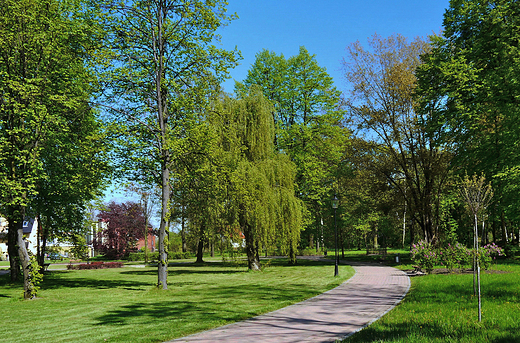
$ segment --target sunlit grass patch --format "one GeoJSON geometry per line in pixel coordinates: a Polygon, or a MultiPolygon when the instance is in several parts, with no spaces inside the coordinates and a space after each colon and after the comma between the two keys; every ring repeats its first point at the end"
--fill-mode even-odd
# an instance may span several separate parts
{"type": "Polygon", "coordinates": [[[151,267],[137,268],[61,271],[52,271],[47,274],[39,294],[40,298],[33,301],[22,301],[22,286],[7,284],[8,275],[0,276],[0,304],[5,314],[0,331],[0,342],[106,342],[148,342],[161,342],[251,317],[295,303],[319,294],[336,286],[354,274],[350,266],[340,266],[340,278],[333,277],[334,266],[329,262],[299,261],[298,266],[288,266],[286,260],[273,260],[268,268],[261,272],[248,272],[246,268],[227,263],[181,264],[169,267],[168,291],[156,290],[157,270],[151,267]]]}
{"type": "Polygon", "coordinates": [[[367,328],[345,340],[349,343],[360,342],[473,342],[520,342],[520,265],[502,262],[493,268],[499,270],[508,271],[509,273],[482,274],[482,323],[478,322],[478,307],[477,300],[473,293],[473,274],[435,274],[412,278],[412,285],[409,293],[403,301],[397,307],[382,318],[367,328]]]}

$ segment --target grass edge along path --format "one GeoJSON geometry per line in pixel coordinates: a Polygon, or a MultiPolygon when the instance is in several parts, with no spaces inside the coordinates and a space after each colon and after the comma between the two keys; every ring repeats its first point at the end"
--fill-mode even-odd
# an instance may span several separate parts
{"type": "Polygon", "coordinates": [[[268,343],[320,343],[331,342],[349,335],[363,328],[392,309],[406,294],[410,286],[409,277],[403,272],[397,269],[379,264],[353,262],[356,273],[352,278],[333,289],[310,299],[251,319],[175,340],[170,342],[225,343],[231,342],[252,343],[260,342],[268,343]]]}
{"type": "Polygon", "coordinates": [[[344,343],[378,342],[382,343],[421,342],[478,342],[509,343],[520,342],[520,263],[510,261],[500,261],[494,268],[508,273],[482,273],[482,283],[483,319],[482,323],[478,323],[477,300],[473,295],[473,274],[437,274],[413,277],[410,291],[403,301],[392,311],[368,327],[345,339],[344,343]]]}
{"type": "Polygon", "coordinates": [[[9,284],[7,275],[0,276],[0,305],[7,315],[3,317],[3,324],[0,329],[0,342],[150,342],[160,342],[235,322],[275,310],[317,295],[335,287],[353,275],[353,269],[348,266],[340,266],[340,277],[333,277],[334,266],[328,261],[299,261],[297,266],[288,266],[286,260],[273,260],[263,272],[248,272],[246,267],[227,263],[183,264],[169,268],[169,291],[159,291],[153,286],[156,282],[156,268],[133,268],[68,271],[53,271],[48,273],[40,291],[40,298],[33,301],[21,301],[22,286],[9,284]]]}

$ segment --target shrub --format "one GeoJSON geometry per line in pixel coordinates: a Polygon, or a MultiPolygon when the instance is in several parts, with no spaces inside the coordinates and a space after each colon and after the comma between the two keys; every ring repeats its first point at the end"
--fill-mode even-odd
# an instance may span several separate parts
{"type": "Polygon", "coordinates": [[[504,251],[504,255],[509,256],[507,257],[513,258],[517,256],[520,256],[520,246],[518,246],[509,244],[505,246],[504,251]]]}
{"type": "Polygon", "coordinates": [[[85,264],[81,264],[75,265],[71,264],[67,265],[67,269],[70,270],[75,270],[96,269],[115,268],[119,268],[123,267],[123,263],[121,262],[90,262],[92,263],[85,264]]]}
{"type": "MultiPolygon", "coordinates": [[[[168,252],[168,259],[170,260],[181,259],[187,259],[192,258],[192,254],[188,252],[168,252]]],[[[145,255],[142,251],[137,253],[130,253],[127,258],[130,261],[144,261],[145,259],[145,255]]],[[[149,252],[148,255],[148,260],[151,261],[157,261],[159,257],[159,253],[157,252],[149,252]]]]}
{"type": "MultiPolygon", "coordinates": [[[[434,266],[438,265],[445,266],[451,273],[455,267],[462,269],[471,263],[476,252],[472,249],[469,249],[459,243],[454,245],[448,244],[447,248],[434,248],[429,244],[421,240],[419,243],[413,245],[412,253],[412,260],[419,268],[424,269],[429,273],[432,271],[434,266]]],[[[500,256],[504,256],[504,250],[493,243],[480,247],[477,256],[479,263],[486,271],[491,265],[492,260],[500,256]]]]}
{"type": "Polygon", "coordinates": [[[173,260],[176,259],[188,259],[192,257],[192,254],[188,252],[168,252],[168,258],[173,260]]]}
{"type": "Polygon", "coordinates": [[[412,261],[421,269],[425,269],[427,273],[431,273],[434,266],[438,264],[438,254],[431,244],[421,240],[418,244],[413,244],[411,252],[412,256],[412,261]]]}
{"type": "MultiPolygon", "coordinates": [[[[134,253],[129,253],[127,259],[127,260],[132,261],[144,261],[145,259],[145,253],[143,252],[136,252],[134,253]]],[[[158,258],[158,252],[148,252],[148,260],[150,261],[157,260],[158,258]]]]}
{"type": "Polygon", "coordinates": [[[303,249],[301,249],[299,250],[297,255],[300,256],[321,256],[324,254],[320,251],[318,252],[317,253],[315,249],[307,248],[303,249]]]}
{"type": "Polygon", "coordinates": [[[448,244],[447,248],[440,249],[439,254],[439,261],[441,265],[446,266],[446,267],[450,273],[455,268],[463,269],[467,265],[468,265],[471,259],[471,252],[464,246],[457,242],[455,245],[448,244]]]}
{"type": "MultiPolygon", "coordinates": [[[[140,252],[138,253],[129,253],[127,259],[129,261],[141,261],[145,259],[145,254],[140,252]]],[[[149,253],[148,255],[150,255],[149,253]]]]}
{"type": "Polygon", "coordinates": [[[40,271],[40,267],[37,260],[36,256],[32,254],[30,254],[30,267],[32,272],[30,274],[31,281],[33,286],[31,290],[30,291],[30,298],[35,298],[40,288],[40,286],[39,286],[43,280],[43,276],[41,272],[40,271]]]}
{"type": "Polygon", "coordinates": [[[504,256],[504,250],[496,245],[495,243],[491,243],[484,246],[479,249],[478,256],[479,262],[483,269],[487,270],[490,268],[492,261],[493,260],[500,256],[504,256]]]}

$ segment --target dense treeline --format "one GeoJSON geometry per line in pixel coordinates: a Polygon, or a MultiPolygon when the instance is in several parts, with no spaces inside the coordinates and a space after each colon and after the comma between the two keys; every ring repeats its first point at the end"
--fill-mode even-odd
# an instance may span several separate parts
{"type": "MultiPolygon", "coordinates": [[[[294,263],[298,249],[322,251],[334,245],[331,198],[339,196],[338,221],[340,248],[406,247],[420,240],[437,245],[474,241],[471,215],[460,192],[465,175],[483,175],[495,194],[488,206],[478,211],[481,242],[519,243],[518,182],[518,105],[519,97],[518,6],[512,1],[452,1],[445,15],[443,35],[410,40],[399,35],[388,37],[372,36],[366,45],[357,42],[348,46],[342,67],[349,93],[341,94],[317,59],[303,47],[290,58],[265,49],[259,52],[245,79],[235,85],[235,94],[224,94],[219,86],[240,58],[240,52],[216,48],[217,30],[237,17],[226,14],[225,1],[173,0],[92,1],[70,0],[6,0],[0,6],[0,88],[0,186],[0,211],[9,221],[9,250],[13,272],[23,266],[27,297],[32,297],[30,259],[21,242],[20,225],[25,215],[40,215],[44,240],[81,233],[83,213],[107,179],[114,177],[141,184],[141,189],[158,190],[160,221],[158,232],[158,285],[167,289],[167,251],[178,237],[172,231],[179,231],[179,250],[195,249],[200,263],[205,249],[232,252],[244,243],[250,269],[260,269],[260,254],[284,254],[294,263]]],[[[144,226],[148,227],[149,210],[144,210],[144,226]]]]}

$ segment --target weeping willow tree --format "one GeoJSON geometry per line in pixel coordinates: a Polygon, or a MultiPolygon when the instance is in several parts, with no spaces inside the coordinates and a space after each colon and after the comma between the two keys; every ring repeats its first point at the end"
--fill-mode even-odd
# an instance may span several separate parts
{"type": "Polygon", "coordinates": [[[223,161],[227,172],[228,203],[227,214],[231,229],[237,229],[244,234],[249,270],[260,270],[259,255],[261,248],[279,248],[284,255],[288,255],[293,264],[296,260],[296,249],[299,242],[302,223],[303,204],[295,195],[295,182],[296,168],[286,155],[276,151],[274,143],[275,130],[272,113],[273,108],[259,88],[253,87],[248,94],[238,99],[225,98],[216,108],[214,118],[220,131],[223,161]]]}

